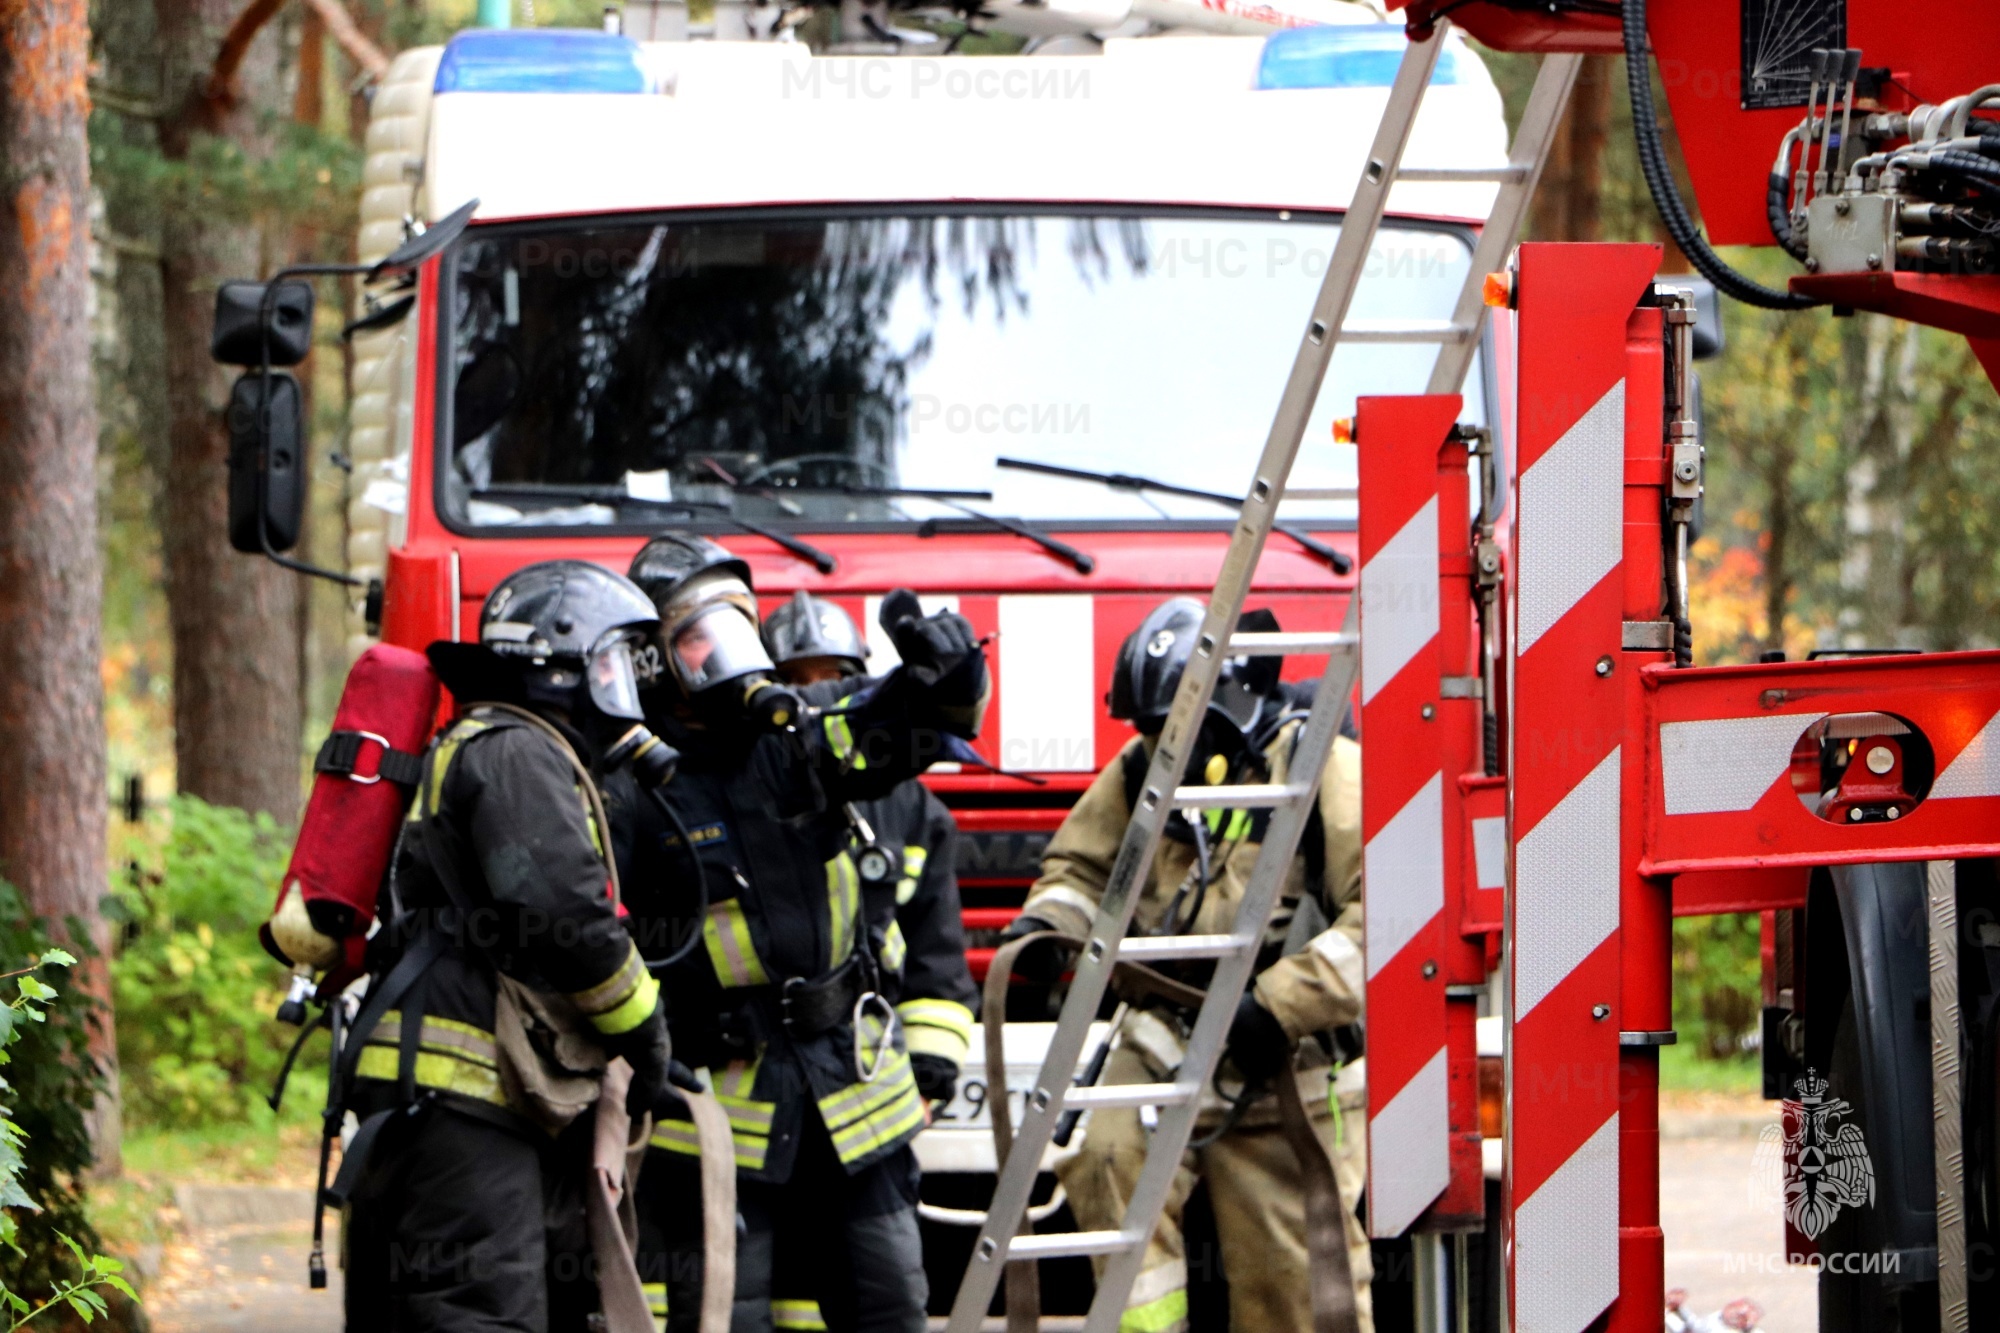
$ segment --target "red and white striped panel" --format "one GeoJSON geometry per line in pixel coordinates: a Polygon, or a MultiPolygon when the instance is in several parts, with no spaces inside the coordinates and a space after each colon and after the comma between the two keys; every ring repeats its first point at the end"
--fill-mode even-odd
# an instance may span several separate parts
{"type": "Polygon", "coordinates": [[[1364,893],[1368,990],[1369,1229],[1377,1237],[1401,1235],[1445,1189],[1450,1179],[1450,1130],[1443,930],[1447,891],[1443,745],[1436,740],[1440,677],[1438,453],[1462,406],[1457,394],[1420,397],[1363,397],[1358,403],[1362,735],[1367,749],[1363,772],[1364,893]]]}
{"type": "Polygon", "coordinates": [[[1517,279],[1520,345],[1511,742],[1513,888],[1506,927],[1510,944],[1507,1177],[1511,1303],[1515,1333],[1579,1333],[1619,1295],[1618,1048],[1621,801],[1625,673],[1617,669],[1621,647],[1627,321],[1657,263],[1657,249],[1645,246],[1523,245],[1517,279]]]}
{"type": "Polygon", "coordinates": [[[1658,739],[1649,788],[1643,873],[1657,874],[1781,865],[1977,857],[2000,840],[2000,652],[1988,651],[1646,672],[1648,720],[1658,739]],[[1920,735],[1935,779],[1919,799],[1903,804],[1894,820],[1831,824],[1811,811],[1793,781],[1794,750],[1807,729],[1828,716],[1890,714],[1920,735]]]}

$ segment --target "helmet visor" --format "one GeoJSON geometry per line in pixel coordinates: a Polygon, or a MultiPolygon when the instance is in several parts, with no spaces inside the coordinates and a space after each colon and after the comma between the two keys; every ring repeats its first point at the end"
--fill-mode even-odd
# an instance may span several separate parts
{"type": "Polygon", "coordinates": [[[745,675],[774,670],[773,664],[762,642],[757,626],[739,607],[729,603],[717,603],[699,611],[675,631],[670,646],[671,666],[690,695],[745,675]]]}
{"type": "Polygon", "coordinates": [[[605,644],[591,657],[586,667],[586,679],[591,700],[599,711],[610,717],[637,721],[643,719],[633,653],[634,643],[632,637],[624,636],[605,644]]]}

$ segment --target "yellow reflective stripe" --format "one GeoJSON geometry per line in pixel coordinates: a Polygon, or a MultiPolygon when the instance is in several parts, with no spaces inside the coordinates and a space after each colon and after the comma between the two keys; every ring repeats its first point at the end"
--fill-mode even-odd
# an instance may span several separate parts
{"type": "Polygon", "coordinates": [[[651,1146],[662,1150],[690,1155],[699,1155],[699,1142],[696,1128],[691,1121],[664,1119],[655,1121],[649,1142],[651,1146]]]}
{"type": "Polygon", "coordinates": [[[886,932],[880,955],[881,966],[888,972],[900,972],[907,957],[907,943],[899,923],[892,919],[886,932]]]}
{"type": "MultiPolygon", "coordinates": [[[[453,1020],[425,1017],[419,1035],[419,1049],[464,1060],[492,1070],[497,1067],[497,1048],[493,1036],[474,1025],[453,1020]]],[[[401,1015],[399,1010],[387,1010],[365,1044],[401,1048],[401,1015]]]]}
{"type": "Polygon", "coordinates": [[[845,1165],[893,1144],[922,1127],[924,1120],[923,1105],[905,1059],[900,1076],[893,1088],[894,1098],[843,1128],[832,1133],[832,1139],[839,1158],[845,1165]]]}
{"type": "MultiPolygon", "coordinates": [[[[649,1141],[652,1147],[681,1155],[700,1156],[700,1147],[697,1132],[692,1122],[676,1120],[655,1121],[654,1131],[649,1141]]],[[[740,1169],[754,1171],[763,1169],[768,1153],[768,1134],[761,1136],[732,1129],[734,1164],[740,1169]]]]}
{"type": "Polygon", "coordinates": [[[896,1005],[898,1017],[904,1027],[907,1049],[912,1054],[931,1054],[963,1066],[969,1050],[969,1040],[974,1020],[971,1010],[957,1002],[939,999],[913,999],[896,1005]]]}
{"type": "Polygon", "coordinates": [[[717,1096],[717,1101],[724,1109],[732,1130],[755,1136],[769,1137],[774,1120],[775,1103],[750,1101],[749,1099],[717,1096]]]}
{"type": "Polygon", "coordinates": [[[459,718],[432,750],[430,767],[421,800],[413,801],[408,817],[409,822],[417,822],[436,813],[440,800],[441,786],[458,749],[465,740],[489,727],[477,718],[459,718]]]}
{"type": "Polygon", "coordinates": [[[664,1320],[669,1310],[669,1297],[665,1283],[643,1283],[642,1288],[650,1311],[657,1320],[664,1320]]]}
{"type": "MultiPolygon", "coordinates": [[[[415,1081],[420,1086],[447,1091],[497,1105],[506,1105],[497,1071],[452,1054],[420,1050],[415,1061],[415,1081]]],[[[390,1082],[399,1080],[400,1052],[395,1048],[371,1043],[364,1047],[356,1068],[357,1076],[390,1082]]]]}
{"type": "Polygon", "coordinates": [[[761,1054],[757,1060],[733,1062],[724,1068],[709,1070],[713,1087],[719,1098],[747,1099],[753,1091],[761,1058],[761,1054]]]}
{"type": "Polygon", "coordinates": [[[816,1300],[806,1299],[774,1299],[771,1303],[774,1327],[778,1329],[817,1331],[828,1329],[816,1300]]]}
{"type": "Polygon", "coordinates": [[[860,907],[858,870],[850,854],[844,850],[824,864],[829,906],[829,954],[827,965],[830,970],[845,961],[853,951],[856,923],[860,907]]]}
{"type": "Polygon", "coordinates": [[[906,1046],[910,1055],[923,1054],[936,1056],[963,1067],[969,1052],[969,1041],[941,1028],[921,1026],[906,1028],[906,1046]]]}
{"type": "Polygon", "coordinates": [[[601,1013],[615,1008],[625,1001],[648,972],[635,944],[628,944],[628,953],[613,973],[594,986],[569,994],[568,998],[585,1014],[601,1013]]]}
{"type": "Polygon", "coordinates": [[[823,718],[823,731],[835,755],[843,764],[856,771],[865,770],[868,766],[866,757],[855,745],[851,729],[844,714],[830,714],[823,718]]]}
{"type": "Polygon", "coordinates": [[[882,1075],[872,1082],[852,1084],[818,1101],[824,1120],[830,1129],[837,1129],[879,1107],[894,1096],[901,1081],[913,1081],[907,1056],[901,1052],[892,1052],[882,1075]]]}
{"type": "Polygon", "coordinates": [[[974,1022],[972,1011],[965,1005],[951,1000],[931,998],[918,998],[901,1002],[895,1007],[898,1017],[906,1029],[913,1026],[927,1026],[944,1029],[954,1033],[963,1039],[969,1039],[974,1022]]]}
{"type": "Polygon", "coordinates": [[[598,1031],[606,1035],[618,1035],[632,1030],[653,1016],[659,1001],[659,982],[649,974],[643,974],[633,993],[616,1008],[591,1016],[591,1021],[598,1031]]]}
{"type": "Polygon", "coordinates": [[[903,878],[899,881],[896,891],[896,902],[898,906],[907,904],[915,895],[927,864],[928,850],[921,846],[905,846],[903,856],[903,878]]]}
{"type": "Polygon", "coordinates": [[[1188,1317],[1188,1300],[1186,1288],[1178,1288],[1144,1304],[1129,1308],[1122,1315],[1119,1326],[1121,1333],[1164,1333],[1186,1324],[1188,1317]]]}
{"type": "Polygon", "coordinates": [[[740,900],[732,898],[710,904],[703,928],[705,946],[719,982],[725,988],[744,987],[767,984],[769,979],[756,952],[748,921],[740,900]]]}
{"type": "Polygon", "coordinates": [[[903,1051],[892,1054],[888,1067],[874,1083],[855,1085],[820,1100],[819,1106],[840,1160],[847,1164],[894,1143],[923,1125],[923,1108],[908,1056],[903,1051]]]}

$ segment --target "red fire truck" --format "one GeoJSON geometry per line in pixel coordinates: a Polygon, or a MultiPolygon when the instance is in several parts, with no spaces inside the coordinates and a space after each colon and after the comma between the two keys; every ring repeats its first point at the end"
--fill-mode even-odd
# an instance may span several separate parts
{"type": "MultiPolygon", "coordinates": [[[[446,249],[375,284],[357,318],[346,576],[357,581],[353,648],[380,639],[413,647],[466,634],[494,583],[528,561],[581,556],[621,570],[648,535],[670,527],[705,532],[749,560],[768,605],[801,588],[841,604],[867,629],[877,672],[896,662],[874,614],[882,593],[906,585],[993,636],[994,699],[978,749],[989,768],[935,768],[927,780],[956,813],[970,962],[980,976],[1068,806],[1131,734],[1104,707],[1109,666],[1121,640],[1163,598],[1209,590],[1283,377],[1290,331],[1320,281],[1406,38],[1357,6],[1329,4],[1316,26],[1128,40],[1005,58],[811,53],[802,42],[637,41],[610,32],[476,30],[398,58],[373,96],[360,251],[371,262],[476,200],[469,226],[446,249]],[[1298,125],[1324,126],[1313,171],[1298,170],[1298,125]]],[[[1360,393],[1422,389],[1436,344],[1421,331],[1449,318],[1495,187],[1478,182],[1405,185],[1376,243],[1356,306],[1381,332],[1343,352],[1315,411],[1315,440],[1296,479],[1342,494],[1294,509],[1257,573],[1258,599],[1290,630],[1334,628],[1352,586],[1354,453],[1332,434],[1360,393]]],[[[920,1141],[936,1290],[948,1301],[994,1166],[982,1077],[974,1070],[920,1141]]],[[[1455,38],[1440,64],[1412,154],[1439,169],[1502,166],[1508,144],[1499,93],[1473,49],[1455,38]]],[[[1466,383],[1471,421],[1495,419],[1508,348],[1489,337],[1466,383]]],[[[1009,1054],[1024,1083],[1040,1062],[1047,1023],[1010,1026],[1009,1054]]],[[[280,497],[266,501],[266,524],[285,530],[280,497]]]]}

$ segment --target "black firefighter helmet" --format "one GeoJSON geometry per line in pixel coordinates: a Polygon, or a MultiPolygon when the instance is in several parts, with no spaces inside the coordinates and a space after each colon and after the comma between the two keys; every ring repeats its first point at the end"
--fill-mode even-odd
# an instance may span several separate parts
{"type": "Polygon", "coordinates": [[[641,715],[636,692],[635,654],[657,630],[657,614],[645,594],[626,578],[587,561],[564,559],[528,565],[507,576],[489,594],[480,612],[478,644],[436,643],[427,652],[442,682],[461,700],[572,702],[582,687],[593,705],[606,716],[637,720],[641,715]]]}
{"type": "Polygon", "coordinates": [[[635,557],[628,573],[657,609],[664,667],[690,700],[720,686],[765,678],[775,667],[764,647],[749,564],[713,541],[690,533],[667,533],[648,542],[635,557]]]}
{"type": "Polygon", "coordinates": [[[855,623],[839,605],[799,590],[768,617],[763,626],[764,642],[774,662],[779,666],[804,659],[833,658],[854,674],[864,673],[869,651],[855,623]]]}
{"type": "MultiPolygon", "coordinates": [[[[1199,600],[1178,596],[1157,606],[1122,644],[1115,663],[1107,702],[1112,717],[1131,722],[1142,734],[1156,735],[1164,725],[1186,666],[1193,655],[1207,610],[1199,600]]],[[[1220,754],[1231,769],[1247,754],[1265,703],[1278,688],[1282,660],[1274,656],[1227,659],[1213,691],[1188,772],[1208,775],[1211,782],[1221,780],[1209,770],[1209,759],[1220,754]]],[[[1236,628],[1244,632],[1275,632],[1279,627],[1275,615],[1266,608],[1243,613],[1236,628]]]]}

